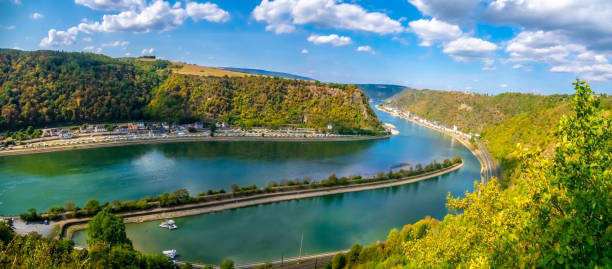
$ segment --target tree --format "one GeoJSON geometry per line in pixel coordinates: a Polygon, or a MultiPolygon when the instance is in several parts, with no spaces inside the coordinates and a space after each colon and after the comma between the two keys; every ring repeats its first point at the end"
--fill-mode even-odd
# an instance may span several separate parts
{"type": "Polygon", "coordinates": [[[330,260],[331,268],[332,269],[340,269],[345,268],[346,264],[346,258],[344,254],[342,253],[337,253],[339,254],[334,255],[331,261],[330,260]]]}
{"type": "Polygon", "coordinates": [[[108,244],[110,246],[124,246],[131,249],[132,245],[131,241],[127,237],[125,230],[125,225],[123,222],[122,218],[110,213],[108,209],[105,209],[97,213],[87,225],[86,231],[88,236],[87,243],[90,246],[100,243],[108,244]]]}
{"type": "Polygon", "coordinates": [[[84,211],[85,210],[87,215],[93,215],[97,213],[100,209],[100,206],[98,201],[96,200],[89,200],[84,207],[84,211]]]}
{"type": "Polygon", "coordinates": [[[74,210],[75,206],[74,202],[70,201],[66,202],[65,206],[65,210],[67,211],[71,211],[74,210]]]}
{"type": "Polygon", "coordinates": [[[230,259],[226,259],[221,263],[220,268],[223,269],[234,269],[234,262],[230,259]]]}
{"type": "Polygon", "coordinates": [[[595,96],[586,82],[578,80],[574,82],[576,94],[570,103],[573,110],[571,114],[562,117],[555,135],[559,138],[550,170],[546,170],[556,191],[552,192],[546,205],[558,211],[558,218],[550,218],[546,216],[551,210],[546,207],[538,212],[541,221],[535,224],[544,232],[542,237],[543,255],[541,262],[542,267],[559,266],[571,266],[604,267],[612,263],[612,119],[602,114],[599,109],[600,100],[595,96]]]}
{"type": "Polygon", "coordinates": [[[231,185],[231,188],[233,193],[238,193],[240,191],[240,187],[236,184],[235,183],[231,185]]]}
{"type": "Polygon", "coordinates": [[[187,190],[185,189],[180,189],[176,191],[175,190],[174,195],[178,201],[179,204],[183,204],[189,202],[190,198],[190,196],[187,190]]]}
{"type": "MultiPolygon", "coordinates": [[[[0,221],[0,243],[6,244],[7,244],[12,240],[14,236],[14,232],[8,224],[3,221],[0,221]]],[[[0,244],[1,247],[2,244],[0,244]]]]}
{"type": "Polygon", "coordinates": [[[39,216],[35,208],[30,208],[29,210],[28,208],[28,213],[24,213],[20,215],[20,218],[25,221],[37,221],[41,220],[40,214],[39,216]]]}

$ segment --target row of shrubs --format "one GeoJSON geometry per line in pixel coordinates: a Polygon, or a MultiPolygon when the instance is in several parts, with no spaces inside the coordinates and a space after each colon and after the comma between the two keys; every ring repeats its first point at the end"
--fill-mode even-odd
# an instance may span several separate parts
{"type": "Polygon", "coordinates": [[[20,214],[20,218],[26,221],[56,220],[64,218],[73,218],[93,216],[103,209],[108,209],[112,212],[117,213],[138,210],[150,209],[156,207],[169,207],[187,204],[248,196],[259,194],[305,189],[315,189],[325,187],[341,186],[368,183],[372,182],[397,179],[415,176],[442,169],[461,163],[462,159],[458,156],[452,159],[446,159],[440,163],[436,161],[424,166],[420,164],[396,171],[391,170],[387,173],[381,172],[372,177],[366,178],[361,176],[337,177],[335,173],[324,179],[315,182],[309,178],[289,180],[284,179],[279,182],[271,181],[263,188],[253,185],[241,187],[236,184],[231,184],[231,193],[227,193],[223,188],[217,191],[211,190],[200,193],[196,196],[191,196],[186,189],[180,189],[170,193],[164,193],[155,197],[148,197],[135,201],[114,201],[101,204],[96,200],[89,200],[81,209],[72,202],[68,202],[63,206],[52,207],[46,214],[38,214],[34,208],[29,209],[27,213],[20,214]]]}

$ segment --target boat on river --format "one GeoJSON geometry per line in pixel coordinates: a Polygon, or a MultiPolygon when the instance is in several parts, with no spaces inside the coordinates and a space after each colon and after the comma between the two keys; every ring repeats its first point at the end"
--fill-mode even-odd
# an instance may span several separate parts
{"type": "Polygon", "coordinates": [[[173,259],[178,255],[176,250],[174,249],[170,249],[172,250],[166,250],[162,251],[162,254],[172,259],[173,259]]]}
{"type": "Polygon", "coordinates": [[[166,219],[166,221],[162,222],[160,225],[160,227],[170,229],[168,230],[173,230],[178,228],[174,221],[175,220],[170,220],[166,219]]]}

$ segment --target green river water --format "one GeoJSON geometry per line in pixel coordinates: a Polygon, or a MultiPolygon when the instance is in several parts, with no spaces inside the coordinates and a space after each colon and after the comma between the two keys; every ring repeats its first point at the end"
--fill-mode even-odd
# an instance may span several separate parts
{"type": "MultiPolygon", "coordinates": [[[[480,166],[475,157],[461,144],[449,137],[376,110],[380,119],[396,126],[401,133],[386,140],[341,142],[197,142],[90,149],[7,157],[0,157],[0,215],[15,215],[33,207],[42,210],[71,201],[82,206],[89,198],[104,201],[135,199],[183,188],[194,194],[211,189],[228,188],[232,183],[266,185],[268,181],[308,177],[320,179],[332,173],[339,175],[371,175],[402,163],[426,163],[460,155],[466,164],[459,170],[443,176],[404,186],[276,203],[209,214],[175,219],[180,229],[173,231],[158,228],[159,221],[127,225],[127,232],[136,249],[156,254],[165,249],[177,249],[182,260],[210,263],[218,263],[228,257],[240,264],[298,256],[300,237],[303,235],[303,255],[346,249],[355,243],[368,244],[384,240],[390,229],[414,222],[426,216],[441,218],[446,214],[445,199],[448,192],[456,196],[473,189],[473,182],[479,179],[480,166]]],[[[74,237],[77,244],[84,244],[86,235],[83,231],[74,237]]]]}

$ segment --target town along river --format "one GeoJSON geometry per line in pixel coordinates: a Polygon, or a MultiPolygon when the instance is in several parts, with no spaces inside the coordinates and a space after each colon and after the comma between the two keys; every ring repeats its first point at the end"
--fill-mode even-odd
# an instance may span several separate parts
{"type": "MultiPolygon", "coordinates": [[[[127,232],[136,249],[151,253],[159,253],[165,249],[177,249],[183,260],[217,264],[227,257],[240,264],[257,261],[274,260],[298,255],[301,237],[303,233],[303,255],[350,248],[353,243],[368,244],[384,240],[390,229],[414,222],[426,216],[441,218],[448,212],[445,206],[447,192],[457,196],[473,189],[473,181],[479,180],[480,164],[463,145],[449,137],[377,110],[380,119],[396,126],[400,134],[384,140],[341,142],[199,142],[102,148],[6,157],[0,157],[0,215],[18,214],[32,207],[42,210],[71,201],[81,206],[89,199],[104,201],[135,199],[183,188],[194,194],[211,189],[228,188],[232,184],[265,186],[269,181],[309,177],[317,180],[335,173],[340,176],[357,174],[371,175],[405,163],[415,164],[441,160],[460,155],[466,164],[459,170],[437,178],[398,187],[283,202],[177,219],[178,230],[170,231],[159,228],[159,221],[127,225],[127,232]]],[[[77,233],[75,240],[79,245],[85,242],[86,233],[77,233]]]]}

